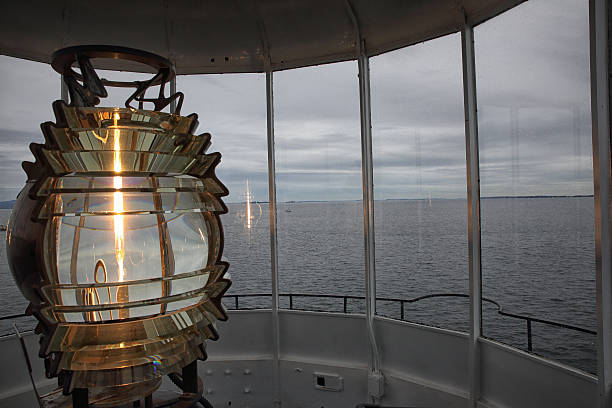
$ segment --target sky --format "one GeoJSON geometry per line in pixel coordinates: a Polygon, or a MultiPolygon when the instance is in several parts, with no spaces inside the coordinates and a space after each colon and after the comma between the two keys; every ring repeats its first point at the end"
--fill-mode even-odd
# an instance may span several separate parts
{"type": "MultiPolygon", "coordinates": [[[[593,194],[590,122],[588,0],[531,0],[475,28],[475,43],[482,196],[517,195],[560,195],[593,194]]],[[[371,58],[372,113],[375,199],[432,198],[466,199],[465,147],[460,34],[454,34],[371,58]]],[[[321,200],[361,200],[361,157],[357,62],[351,61],[274,73],[274,82],[277,194],[279,201],[321,200]]],[[[199,113],[199,131],[212,133],[212,150],[224,155],[217,174],[230,190],[229,202],[245,201],[247,178],[254,200],[268,200],[265,87],[264,74],[185,75],[177,79],[177,89],[186,94],[182,114],[199,113]]],[[[20,162],[33,159],[27,144],[42,141],[39,123],[53,119],[51,103],[60,96],[60,78],[48,65],[0,56],[0,172],[0,201],[14,199],[26,180],[20,162]]],[[[109,90],[112,96],[102,106],[122,105],[126,95],[109,90]]],[[[118,73],[121,78],[142,77],[136,74],[118,73]]]]}

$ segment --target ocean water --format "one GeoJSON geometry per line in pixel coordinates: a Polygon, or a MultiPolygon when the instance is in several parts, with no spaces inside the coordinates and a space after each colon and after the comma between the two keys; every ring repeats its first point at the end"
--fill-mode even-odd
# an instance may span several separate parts
{"type": "MultiPolygon", "coordinates": [[[[483,296],[499,302],[504,311],[581,326],[595,331],[595,265],[592,197],[559,197],[555,198],[507,198],[483,199],[481,203],[483,296]]],[[[430,294],[468,294],[467,210],[465,200],[433,200],[379,200],[375,204],[377,297],[409,299],[430,294]]],[[[278,237],[279,287],[281,294],[322,294],[364,296],[364,271],[363,223],[361,202],[281,202],[278,206],[278,237]]],[[[251,226],[247,226],[244,204],[229,204],[229,213],[222,217],[225,234],[224,256],[230,263],[230,273],[233,283],[228,294],[270,294],[269,206],[253,203],[251,226]]],[[[533,352],[593,373],[596,367],[595,336],[533,322],[533,352]]],[[[461,331],[468,329],[468,299],[455,297],[438,297],[405,304],[404,320],[461,331]]],[[[521,349],[527,349],[526,325],[524,321],[500,316],[494,306],[485,302],[483,306],[483,335],[521,349]]],[[[5,247],[0,248],[0,301],[3,315],[23,312],[28,304],[14,286],[7,266],[5,247]]],[[[314,310],[342,311],[342,299],[293,297],[293,308],[314,310]]],[[[377,314],[400,319],[399,303],[395,302],[377,301],[377,314]]],[[[240,307],[270,307],[270,295],[240,299],[240,307]]],[[[348,312],[362,313],[364,308],[363,300],[349,300],[348,312]]],[[[34,324],[31,318],[16,319],[19,329],[31,329],[34,324]]],[[[10,211],[0,209],[0,224],[6,224],[10,211]]],[[[10,324],[0,321],[0,334],[10,333],[10,324]]],[[[280,307],[289,308],[289,297],[282,296],[280,307]]],[[[225,303],[230,308],[235,302],[229,297],[225,303]]]]}

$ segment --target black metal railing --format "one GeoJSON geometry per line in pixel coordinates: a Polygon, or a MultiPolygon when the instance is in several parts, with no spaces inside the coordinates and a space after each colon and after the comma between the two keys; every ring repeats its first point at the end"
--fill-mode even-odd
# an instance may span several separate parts
{"type": "MultiPolygon", "coordinates": [[[[523,314],[513,313],[504,311],[500,303],[488,298],[482,298],[483,302],[489,303],[495,306],[499,315],[511,318],[525,321],[526,325],[527,349],[529,352],[533,352],[532,327],[532,322],[544,324],[553,327],[557,327],[579,332],[596,335],[597,332],[584,327],[531,316],[523,314]]],[[[280,293],[279,298],[288,298],[289,304],[288,310],[306,310],[294,307],[294,298],[302,298],[341,299],[343,307],[342,312],[348,314],[348,300],[360,300],[365,301],[365,296],[343,295],[307,294],[287,293],[280,293]]],[[[421,301],[426,299],[450,297],[461,298],[469,298],[469,294],[449,293],[435,293],[407,299],[399,298],[391,298],[377,297],[376,302],[383,302],[398,303],[400,314],[400,320],[405,321],[405,305],[421,301]]],[[[243,294],[225,295],[224,298],[233,299],[233,310],[245,310],[262,309],[262,307],[240,307],[240,298],[271,297],[271,294],[259,294],[243,294]]]]}
{"type": "MultiPolygon", "coordinates": [[[[483,302],[489,303],[495,306],[499,315],[511,318],[526,321],[527,351],[533,351],[532,332],[532,323],[534,322],[584,333],[594,335],[598,332],[580,326],[544,319],[522,314],[506,312],[498,302],[488,298],[482,298],[483,302]]],[[[358,300],[365,301],[365,296],[343,295],[311,294],[285,293],[280,293],[279,298],[288,298],[289,305],[288,310],[308,310],[294,307],[294,298],[342,299],[342,313],[349,314],[348,304],[349,300],[358,300]]],[[[383,302],[398,303],[400,311],[400,320],[405,321],[405,305],[418,302],[426,299],[447,297],[464,298],[469,298],[469,294],[449,293],[435,293],[407,299],[397,298],[389,298],[377,297],[376,302],[383,302]]],[[[265,307],[240,307],[240,300],[241,298],[272,297],[270,293],[258,294],[235,294],[225,295],[224,299],[228,300],[233,299],[233,310],[246,310],[265,309],[265,307]]],[[[14,315],[1,316],[0,321],[25,317],[25,314],[12,314],[14,315]]],[[[226,307],[230,308],[226,303],[226,307]]]]}
{"type": "Polygon", "coordinates": [[[5,320],[11,320],[23,317],[26,317],[26,315],[22,313],[23,314],[17,314],[2,316],[0,317],[0,321],[5,320]]]}
{"type": "MultiPolygon", "coordinates": [[[[15,314],[0,316],[0,322],[4,322],[13,321],[13,323],[17,323],[20,328],[20,331],[25,332],[33,330],[35,323],[34,319],[30,316],[29,316],[24,313],[18,313],[20,314],[15,314]],[[32,320],[30,325],[29,323],[27,326],[30,326],[24,330],[23,324],[23,319],[20,324],[16,319],[22,319],[28,317],[32,320]]],[[[0,337],[10,336],[16,334],[10,324],[8,326],[4,325],[0,325],[0,337]]]]}

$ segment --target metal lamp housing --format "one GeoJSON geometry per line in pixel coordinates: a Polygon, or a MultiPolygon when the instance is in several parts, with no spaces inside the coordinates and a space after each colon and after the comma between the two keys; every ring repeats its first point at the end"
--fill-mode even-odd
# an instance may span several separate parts
{"type": "Polygon", "coordinates": [[[229,193],[214,174],[221,157],[219,153],[206,153],[210,143],[209,133],[194,135],[198,123],[196,114],[187,116],[132,108],[108,108],[68,105],[61,100],[53,103],[56,121],[41,124],[46,144],[30,144],[36,161],[22,163],[29,181],[19,194],[9,221],[6,243],[9,267],[19,288],[30,303],[27,311],[38,319],[37,333],[41,334],[40,356],[45,358],[47,377],[59,376],[69,389],[88,388],[91,395],[115,395],[107,402],[113,405],[125,400],[117,390],[131,391],[136,386],[140,394],[147,395],[159,385],[162,375],[176,371],[197,359],[205,359],[204,340],[217,338],[214,321],[227,319],[220,299],[231,283],[224,276],[229,264],[222,262],[223,234],[219,216],[228,211],[220,198],[229,193]]]}

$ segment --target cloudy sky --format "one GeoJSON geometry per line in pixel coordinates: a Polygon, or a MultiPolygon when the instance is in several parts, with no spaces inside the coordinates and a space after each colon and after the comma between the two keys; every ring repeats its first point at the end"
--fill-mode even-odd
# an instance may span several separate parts
{"type": "MultiPolygon", "coordinates": [[[[588,0],[531,0],[475,29],[479,118],[482,195],[592,194],[588,48],[588,0]]],[[[460,36],[455,34],[372,58],[371,63],[375,181],[376,199],[437,197],[465,198],[465,158],[460,36]]],[[[357,65],[355,61],[274,73],[277,180],[278,201],[303,200],[356,200],[361,198],[361,172],[357,65]]],[[[177,88],[186,94],[183,114],[198,112],[201,130],[213,134],[213,149],[224,154],[219,174],[232,192],[228,201],[244,201],[247,177],[255,200],[267,201],[267,162],[265,108],[265,77],[261,74],[227,74],[178,77],[177,88]]],[[[47,65],[0,56],[0,104],[0,200],[12,200],[26,180],[19,162],[32,159],[27,144],[42,141],[39,124],[52,119],[51,102],[60,97],[59,77],[47,65]]],[[[117,95],[102,105],[122,105],[122,96],[117,95]]]]}

